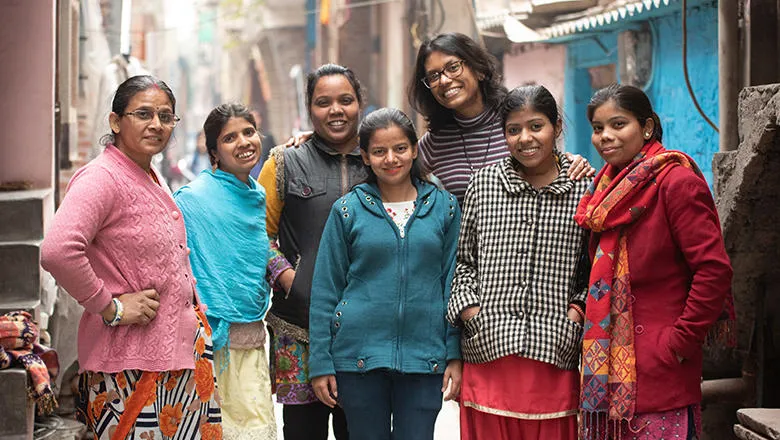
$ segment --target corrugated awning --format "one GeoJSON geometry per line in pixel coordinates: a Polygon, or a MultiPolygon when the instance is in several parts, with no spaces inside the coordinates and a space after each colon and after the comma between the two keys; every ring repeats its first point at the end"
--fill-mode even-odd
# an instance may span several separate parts
{"type": "Polygon", "coordinates": [[[503,32],[510,41],[517,43],[543,42],[557,39],[578,33],[590,31],[624,20],[637,20],[649,17],[663,8],[678,4],[680,0],[621,0],[607,6],[593,8],[567,16],[575,18],[566,19],[562,14],[562,21],[543,28],[531,28],[522,23],[523,19],[532,15],[532,13],[514,14],[505,11],[477,17],[477,23],[480,31],[487,32],[502,28],[503,32]]]}
{"type": "Polygon", "coordinates": [[[622,20],[629,20],[633,18],[650,13],[655,10],[666,7],[670,5],[678,2],[678,0],[642,0],[638,1],[628,1],[622,4],[608,6],[604,11],[576,19],[555,24],[546,28],[535,30],[546,39],[553,39],[572,34],[596,29],[600,27],[615,23],[622,20]]]}

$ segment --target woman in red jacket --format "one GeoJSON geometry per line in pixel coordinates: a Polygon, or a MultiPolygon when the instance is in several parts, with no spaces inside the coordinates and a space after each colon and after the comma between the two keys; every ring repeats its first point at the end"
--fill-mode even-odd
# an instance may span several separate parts
{"type": "Polygon", "coordinates": [[[583,345],[583,375],[581,399],[585,438],[605,438],[605,428],[615,438],[694,438],[700,430],[700,381],[702,369],[702,346],[709,330],[715,330],[727,337],[733,324],[733,303],[730,290],[732,271],[724,246],[716,209],[707,183],[693,160],[684,153],[665,149],[661,143],[662,131],[660,121],[644,92],[632,86],[614,85],[598,91],[592,98],[587,111],[593,128],[592,143],[606,163],[578,207],[576,221],[592,232],[590,247],[592,261],[583,345]]]}

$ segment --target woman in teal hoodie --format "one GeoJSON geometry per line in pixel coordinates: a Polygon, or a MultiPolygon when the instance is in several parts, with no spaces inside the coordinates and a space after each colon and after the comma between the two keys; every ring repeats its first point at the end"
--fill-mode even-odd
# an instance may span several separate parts
{"type": "Polygon", "coordinates": [[[324,230],[316,260],[310,307],[310,375],[315,392],[323,404],[342,406],[347,418],[350,436],[359,439],[377,439],[431,440],[445,389],[445,399],[452,399],[459,394],[462,365],[459,346],[460,332],[446,322],[445,315],[453,273],[460,217],[460,212],[455,196],[430,184],[417,159],[417,139],[412,122],[399,110],[386,108],[370,113],[360,126],[359,136],[362,159],[370,169],[368,181],[354,188],[334,204],[324,230]]]}

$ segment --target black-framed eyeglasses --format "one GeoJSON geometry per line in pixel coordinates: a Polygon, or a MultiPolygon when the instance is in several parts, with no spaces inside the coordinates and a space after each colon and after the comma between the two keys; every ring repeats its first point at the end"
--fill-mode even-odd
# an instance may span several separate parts
{"type": "Polygon", "coordinates": [[[141,109],[130,112],[126,112],[122,115],[131,115],[137,118],[138,120],[146,122],[151,121],[156,113],[161,124],[170,126],[174,126],[181,120],[178,116],[173,113],[166,111],[157,112],[150,110],[141,109]]]}
{"type": "Polygon", "coordinates": [[[450,79],[454,79],[462,74],[465,61],[461,60],[459,60],[448,63],[442,70],[429,73],[421,80],[426,87],[430,89],[437,87],[443,74],[450,79]]]}

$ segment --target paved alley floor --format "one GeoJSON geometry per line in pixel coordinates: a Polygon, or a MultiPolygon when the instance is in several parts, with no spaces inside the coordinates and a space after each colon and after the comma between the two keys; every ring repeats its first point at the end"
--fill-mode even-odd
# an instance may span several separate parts
{"type": "MultiPolygon", "coordinates": [[[[444,402],[436,424],[434,440],[459,440],[459,409],[457,404],[453,402],[444,402]]],[[[276,404],[276,417],[278,429],[278,439],[283,440],[282,425],[282,405],[276,404]]],[[[336,440],[331,432],[328,440],[336,440]]]]}

